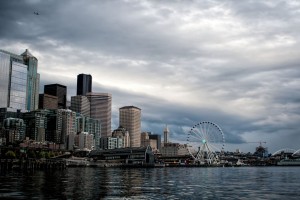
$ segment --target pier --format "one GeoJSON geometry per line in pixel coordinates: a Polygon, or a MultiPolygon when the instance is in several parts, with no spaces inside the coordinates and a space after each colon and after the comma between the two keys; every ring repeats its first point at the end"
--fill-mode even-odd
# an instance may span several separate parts
{"type": "Polygon", "coordinates": [[[0,159],[0,171],[10,170],[14,169],[23,170],[29,170],[48,169],[66,169],[66,161],[62,159],[36,159],[31,158],[27,159],[0,159]]]}

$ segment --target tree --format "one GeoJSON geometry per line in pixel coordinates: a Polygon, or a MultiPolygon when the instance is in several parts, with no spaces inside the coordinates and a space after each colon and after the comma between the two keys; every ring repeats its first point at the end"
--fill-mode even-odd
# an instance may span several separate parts
{"type": "Polygon", "coordinates": [[[11,159],[15,159],[16,157],[16,156],[15,152],[14,152],[10,150],[6,152],[5,157],[11,159]]]}
{"type": "Polygon", "coordinates": [[[43,151],[42,150],[39,154],[39,158],[45,158],[45,152],[43,151]]]}
{"type": "Polygon", "coordinates": [[[34,151],[33,150],[29,150],[27,155],[28,155],[29,158],[36,158],[36,155],[34,151]]]}
{"type": "Polygon", "coordinates": [[[49,156],[50,158],[55,156],[54,152],[50,151],[52,152],[49,152],[49,156]]]}

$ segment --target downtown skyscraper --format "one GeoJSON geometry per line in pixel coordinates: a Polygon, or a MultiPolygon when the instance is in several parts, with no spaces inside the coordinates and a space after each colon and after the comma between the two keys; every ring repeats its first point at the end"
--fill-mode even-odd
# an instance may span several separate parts
{"type": "Polygon", "coordinates": [[[28,110],[30,111],[38,109],[39,89],[39,85],[40,75],[37,73],[38,61],[27,49],[23,54],[19,55],[14,54],[0,49],[0,107],[11,108],[21,110],[28,110]]]}
{"type": "Polygon", "coordinates": [[[91,75],[83,74],[79,74],[77,77],[77,97],[78,95],[82,95],[84,96],[88,93],[92,92],[92,77],[91,75]]]}
{"type": "Polygon", "coordinates": [[[140,147],[141,145],[141,109],[137,107],[133,106],[126,106],[119,109],[119,126],[121,126],[125,128],[129,133],[130,139],[130,147],[140,147]]]}
{"type": "Polygon", "coordinates": [[[56,96],[58,100],[58,109],[66,109],[67,107],[67,87],[63,85],[57,84],[51,84],[49,85],[45,85],[44,88],[44,93],[49,95],[56,96]]]}
{"type": "Polygon", "coordinates": [[[94,119],[99,120],[101,124],[101,137],[108,137],[112,135],[111,128],[111,117],[112,111],[111,113],[112,101],[112,95],[108,93],[87,93],[86,96],[88,99],[90,103],[90,117],[94,119]]]}

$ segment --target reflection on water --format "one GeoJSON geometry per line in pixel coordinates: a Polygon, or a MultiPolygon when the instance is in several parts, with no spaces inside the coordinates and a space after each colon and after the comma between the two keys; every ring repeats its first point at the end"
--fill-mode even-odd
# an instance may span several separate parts
{"type": "Polygon", "coordinates": [[[241,168],[158,168],[148,169],[142,168],[138,169],[100,168],[72,168],[62,171],[36,171],[33,173],[23,173],[11,172],[0,175],[0,199],[4,197],[14,199],[121,199],[199,199],[203,198],[208,199],[298,199],[300,195],[299,185],[300,181],[299,167],[243,167],[241,168]]]}

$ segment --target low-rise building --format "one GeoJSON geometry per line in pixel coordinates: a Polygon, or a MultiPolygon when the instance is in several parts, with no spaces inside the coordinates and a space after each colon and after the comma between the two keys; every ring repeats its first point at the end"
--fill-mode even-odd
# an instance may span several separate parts
{"type": "Polygon", "coordinates": [[[137,147],[125,148],[106,150],[94,150],[90,152],[89,156],[95,160],[100,160],[108,162],[115,162],[125,164],[153,164],[154,162],[154,155],[150,146],[146,147],[137,147]]]}
{"type": "Polygon", "coordinates": [[[165,143],[163,147],[161,149],[161,155],[164,156],[175,156],[188,155],[189,153],[188,148],[187,150],[187,146],[186,144],[172,143],[165,143]]]}

